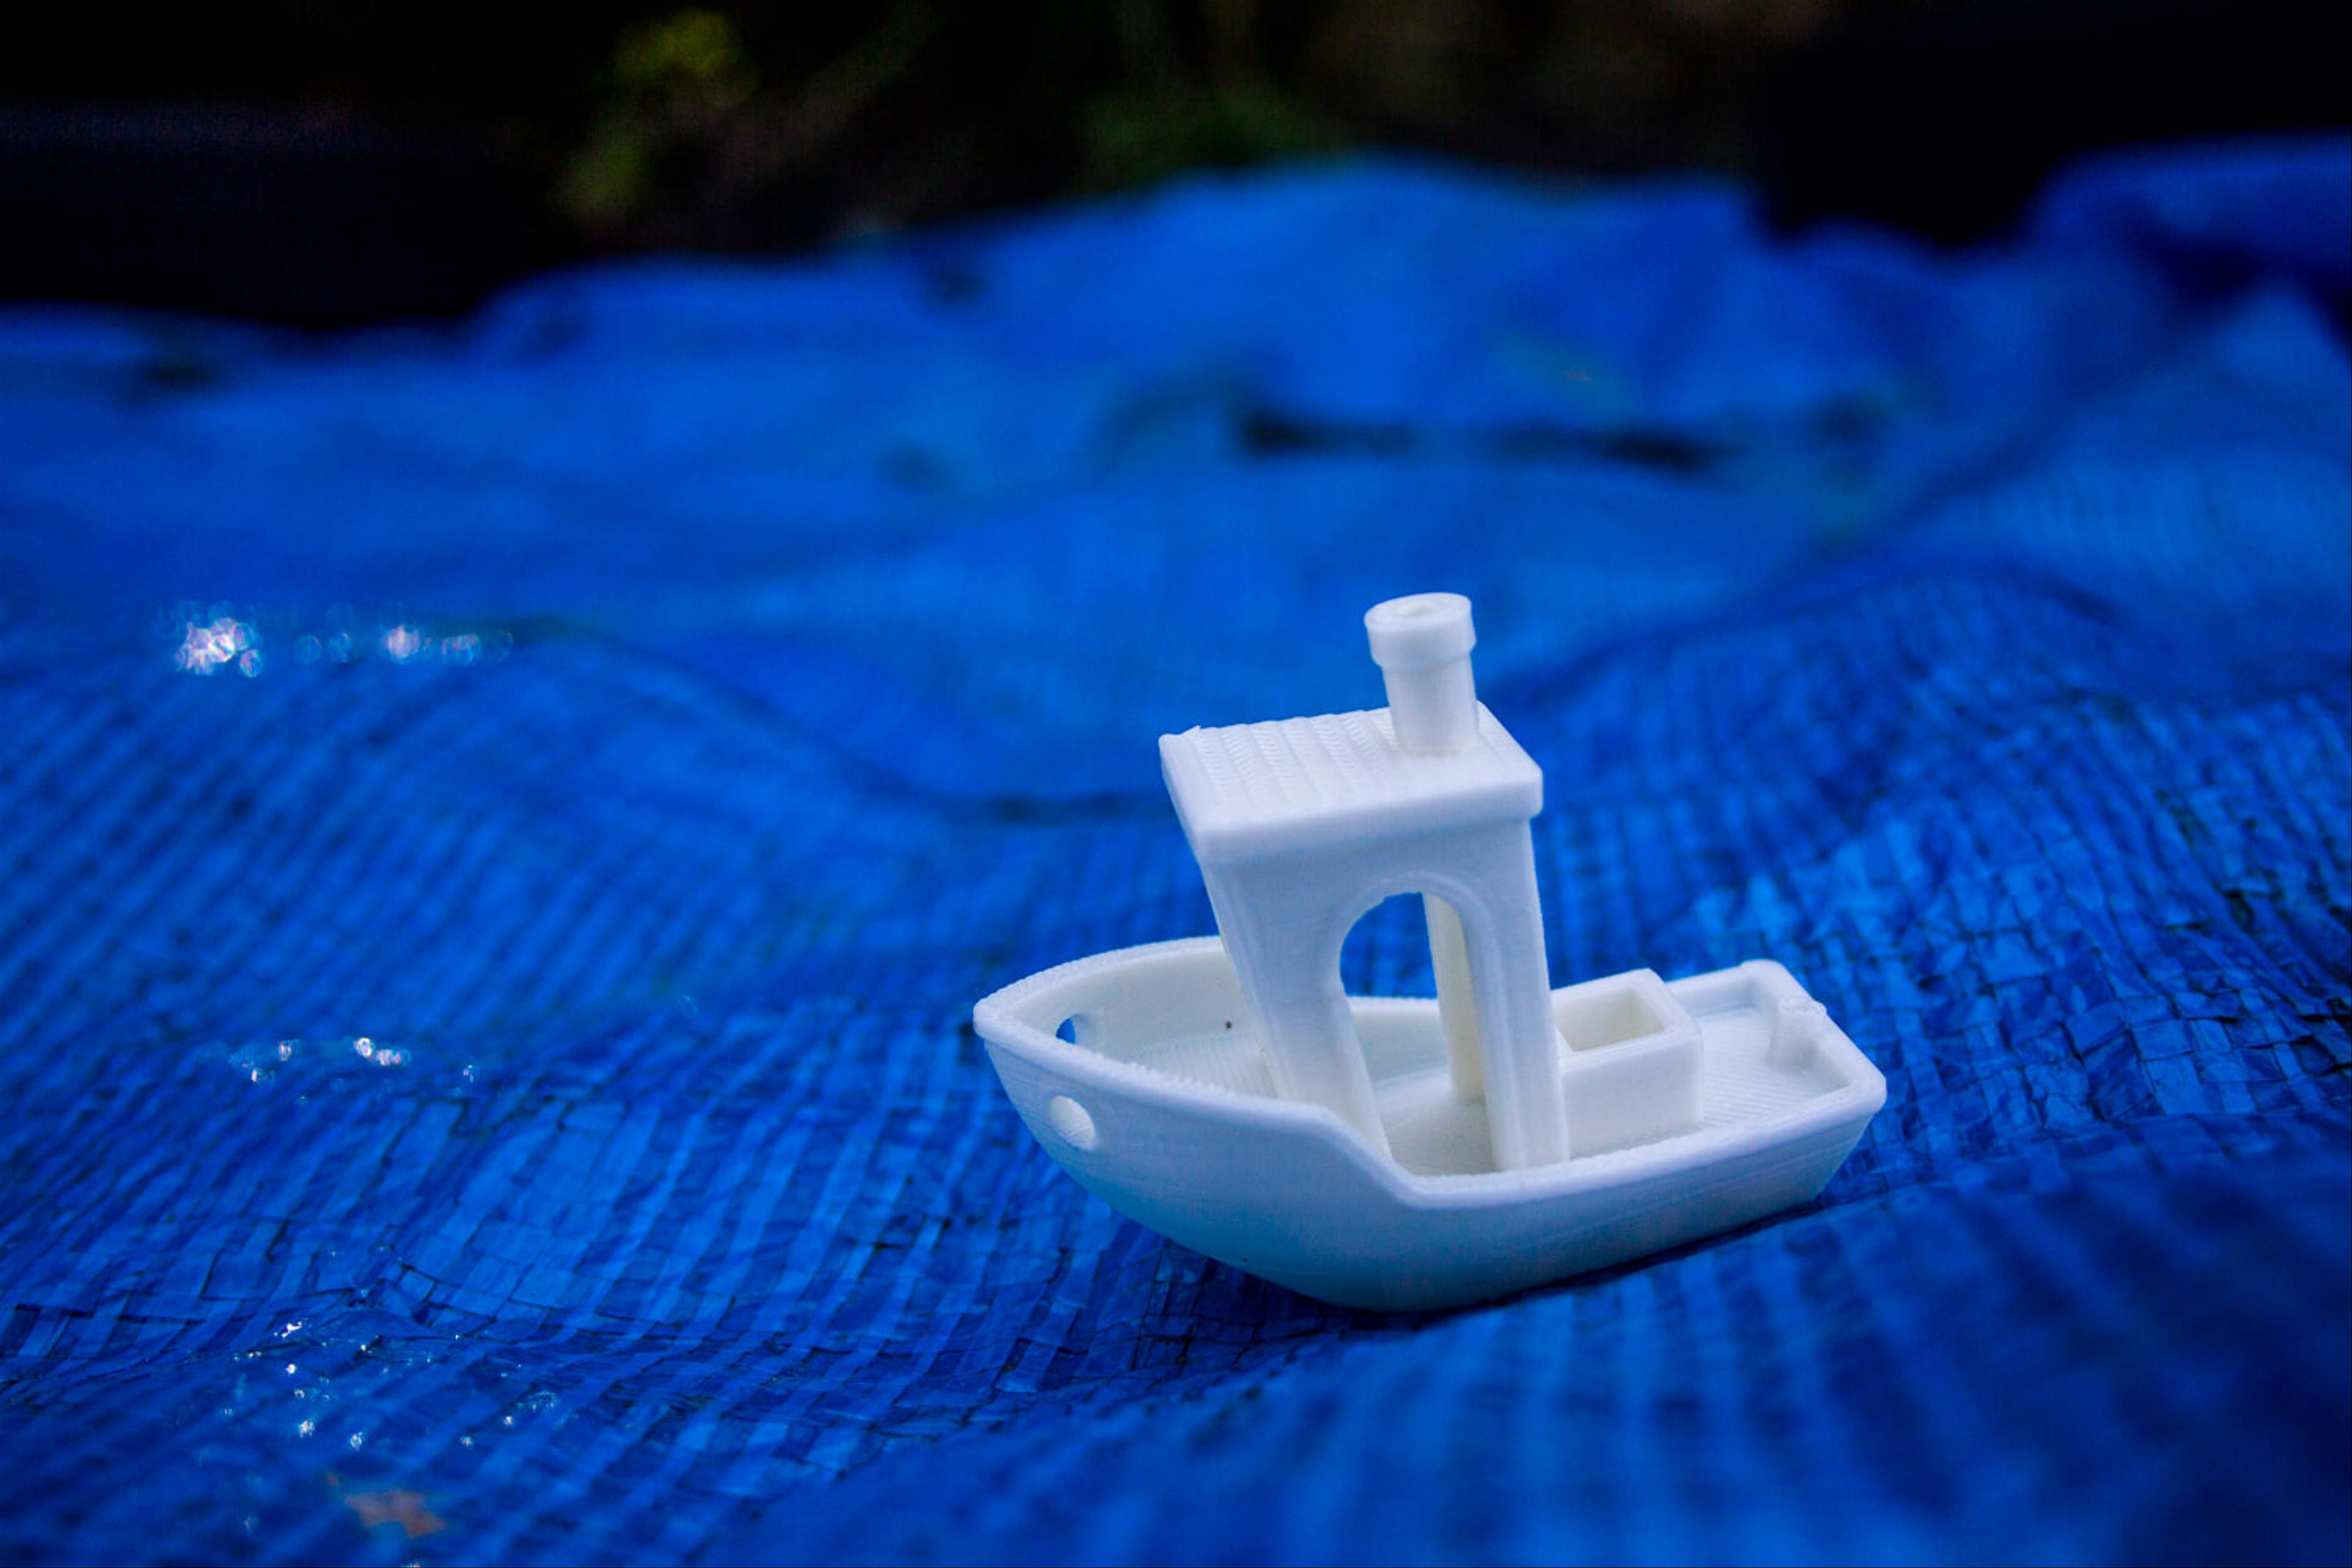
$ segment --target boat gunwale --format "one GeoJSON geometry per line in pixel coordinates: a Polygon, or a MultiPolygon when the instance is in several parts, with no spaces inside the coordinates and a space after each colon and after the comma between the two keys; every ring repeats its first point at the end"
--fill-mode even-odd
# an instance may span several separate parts
{"type": "MultiPolygon", "coordinates": [[[[1688,1176],[1696,1153],[1707,1164],[1732,1165],[1851,1127],[1857,1137],[1887,1098],[1885,1076],[1832,1018],[1824,1016],[1817,1047],[1843,1083],[1790,1107],[1727,1126],[1702,1127],[1647,1142],[1533,1167],[1474,1173],[1419,1173],[1378,1152],[1329,1108],[1310,1102],[1255,1095],[1122,1058],[1064,1039],[1022,1016],[1018,1009],[1040,994],[1070,984],[1092,982],[1131,963],[1223,954],[1220,937],[1204,935],[1130,946],[1093,954],[1040,971],[992,992],[973,1006],[973,1025],[992,1057],[999,1051],[1117,1099],[1143,1100],[1161,1110],[1253,1127],[1268,1134],[1311,1137],[1332,1148],[1396,1202],[1415,1209],[1488,1207],[1688,1176]]],[[[1784,967],[1770,960],[1754,960],[1666,983],[1669,992],[1737,973],[1760,978],[1776,974],[1810,997],[1784,967]]],[[[1434,998],[1349,997],[1351,1007],[1434,1012],[1434,998]]],[[[1707,1019],[1729,1010],[1692,1011],[1705,1058],[1707,1019]]]]}

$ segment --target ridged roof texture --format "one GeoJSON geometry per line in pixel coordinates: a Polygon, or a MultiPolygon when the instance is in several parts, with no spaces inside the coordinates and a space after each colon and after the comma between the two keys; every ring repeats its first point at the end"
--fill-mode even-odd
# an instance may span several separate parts
{"type": "Polygon", "coordinates": [[[1387,709],[1187,731],[1160,740],[1163,768],[1175,805],[1197,856],[1205,858],[1244,858],[1351,837],[1533,816],[1541,805],[1541,771],[1482,704],[1475,742],[1461,752],[1437,756],[1408,754],[1396,746],[1387,709]]]}

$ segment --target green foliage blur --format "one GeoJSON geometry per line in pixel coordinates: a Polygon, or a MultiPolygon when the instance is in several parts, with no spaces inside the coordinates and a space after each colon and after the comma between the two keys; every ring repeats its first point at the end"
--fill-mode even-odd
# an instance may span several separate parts
{"type": "Polygon", "coordinates": [[[900,1],[842,26],[795,26],[757,7],[693,6],[627,17],[590,79],[586,110],[552,188],[566,219],[599,246],[751,246],[885,229],[963,211],[1141,186],[1193,168],[1237,166],[1382,142],[1538,167],[1610,172],[1685,165],[1738,169],[1748,100],[1771,53],[1826,25],[1855,0],[1333,0],[1276,6],[1252,0],[1045,0],[974,8],[900,1]]]}
{"type": "Polygon", "coordinates": [[[429,127],[491,146],[575,248],[757,250],[792,247],[955,216],[1133,188],[1181,173],[1382,143],[1541,169],[1605,173],[1680,166],[1741,168],[1749,98],[1772,56],[1857,8],[1906,0],[1002,0],[984,5],[930,0],[782,5],[588,0],[560,7],[462,5],[456,0],[346,0],[337,5],[263,0],[248,5],[126,13],[100,5],[42,12],[43,42],[15,38],[0,55],[0,98],[293,103],[409,129],[429,127]]]}

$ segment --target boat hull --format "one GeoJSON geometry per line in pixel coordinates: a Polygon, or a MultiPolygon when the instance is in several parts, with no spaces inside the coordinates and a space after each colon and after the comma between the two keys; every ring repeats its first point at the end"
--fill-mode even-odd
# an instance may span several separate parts
{"type": "MultiPolygon", "coordinates": [[[[1044,972],[998,992],[975,1007],[975,1023],[1008,1096],[1038,1142],[1080,1184],[1122,1213],[1183,1245],[1312,1297],[1369,1310],[1430,1310],[1489,1300],[1696,1240],[1811,1201],[1853,1148],[1885,1096],[1885,1079],[1779,964],[1757,962],[1664,986],[1696,1032],[1696,1115],[1685,1130],[1530,1169],[1483,1170],[1480,1108],[1453,1101],[1445,1077],[1445,1046],[1433,999],[1352,999],[1351,1008],[1397,1155],[1381,1155],[1328,1109],[1276,1098],[1268,1083],[1234,972],[1216,937],[1123,949],[1044,972]]],[[[1577,1051],[1562,1061],[1571,1104],[1580,1091],[1577,1051]]]]}

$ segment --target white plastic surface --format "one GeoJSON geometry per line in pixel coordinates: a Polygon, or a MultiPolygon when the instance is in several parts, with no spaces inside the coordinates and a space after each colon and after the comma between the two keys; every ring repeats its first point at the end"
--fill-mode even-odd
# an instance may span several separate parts
{"type": "Polygon", "coordinates": [[[1169,791],[1206,881],[1221,935],[1105,953],[1030,977],[981,1002],[974,1019],[1005,1089],[1042,1144],[1091,1192],[1178,1241],[1318,1298],[1371,1307],[1436,1307],[1486,1299],[1736,1226],[1811,1197],[1844,1158],[1885,1099],[1885,1079],[1782,968],[1759,963],[1668,984],[1646,969],[1556,990],[1549,988],[1528,823],[1542,803],[1540,772],[1473,693],[1469,603],[1456,595],[1422,595],[1374,607],[1365,623],[1391,703],[1381,710],[1187,731],[1160,741],[1169,791]],[[1419,1000],[1348,998],[1339,980],[1339,945],[1362,912],[1400,891],[1424,896],[1438,996],[1419,1000]]]}
{"type": "Polygon", "coordinates": [[[1402,751],[1413,754],[1444,754],[1463,750],[1471,740],[1470,730],[1476,710],[1469,656],[1475,641],[1469,600],[1456,594],[1430,594],[1383,602],[1367,613],[1365,619],[1372,657],[1382,671],[1395,742],[1402,751]]]}
{"type": "MultiPolygon", "coordinates": [[[[1484,1117],[1453,1093],[1433,1001],[1359,998],[1349,1004],[1389,1140],[1384,1156],[1328,1110],[1277,1095],[1222,943],[1207,936],[1104,953],[1029,977],[980,1003],[975,1022],[1010,1099],[1042,1145],[1073,1177],[1115,1208],[1185,1246],[1320,1300],[1374,1309],[1433,1309],[1483,1300],[1694,1240],[1810,1200],[1845,1158],[1885,1099],[1885,1079],[1780,965],[1758,962],[1662,986],[1695,1037],[1700,1114],[1687,1131],[1529,1169],[1496,1170],[1484,1117]],[[1084,1018],[1083,1046],[1055,1037],[1071,1016],[1084,1018]]],[[[1565,1003],[1622,987],[1650,996],[1657,977],[1639,972],[1555,993],[1565,1003]]],[[[1601,1064],[1613,1046],[1587,1053],[1601,1064]]]]}
{"type": "Polygon", "coordinates": [[[1328,1107],[1380,1152],[1387,1143],[1338,976],[1339,949],[1358,917],[1393,893],[1424,894],[1458,1095],[1485,1102],[1496,1158],[1507,1168],[1557,1162],[1569,1154],[1528,822],[1541,805],[1541,772],[1474,696],[1468,658],[1474,637],[1466,599],[1432,594],[1382,604],[1366,616],[1371,648],[1401,708],[1188,731],[1161,739],[1162,768],[1282,1095],[1328,1107]]]}

